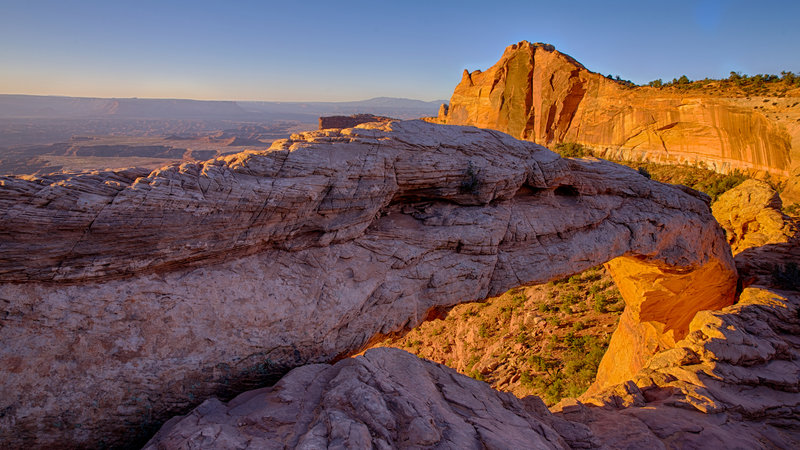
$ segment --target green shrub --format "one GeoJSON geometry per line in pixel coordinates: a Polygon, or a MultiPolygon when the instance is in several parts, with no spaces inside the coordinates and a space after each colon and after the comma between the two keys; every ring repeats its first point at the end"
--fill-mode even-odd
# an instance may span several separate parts
{"type": "Polygon", "coordinates": [[[564,303],[571,304],[575,304],[581,301],[583,299],[582,298],[578,293],[574,292],[568,292],[561,297],[564,303]]]}
{"type": "Polygon", "coordinates": [[[469,162],[464,174],[465,179],[462,182],[460,187],[462,193],[475,193],[479,184],[478,176],[473,166],[472,162],[469,162]]]}
{"type": "Polygon", "coordinates": [[[594,310],[599,313],[603,313],[607,312],[608,300],[607,296],[604,292],[600,292],[595,295],[593,305],[594,310]]]}
{"type": "Polygon", "coordinates": [[[586,149],[583,145],[575,143],[561,143],[555,145],[553,149],[563,157],[579,157],[592,156],[592,152],[588,149],[586,149]]]}

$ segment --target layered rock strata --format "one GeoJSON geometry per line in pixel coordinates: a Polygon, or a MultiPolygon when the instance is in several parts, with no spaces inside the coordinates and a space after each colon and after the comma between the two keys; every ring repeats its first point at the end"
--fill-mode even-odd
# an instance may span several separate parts
{"type": "Polygon", "coordinates": [[[721,308],[732,303],[736,277],[729,247],[702,194],[652,181],[629,169],[599,160],[567,160],[533,143],[518,141],[500,132],[408,121],[305,133],[273,144],[269,151],[241,153],[200,163],[168,167],[148,174],[137,170],[0,179],[0,297],[3,307],[0,354],[1,443],[6,446],[80,446],[124,443],[143,426],[182,411],[212,395],[230,395],[304,364],[327,362],[358,351],[376,337],[417,326],[431,310],[495,295],[520,284],[546,282],[619,257],[648,271],[620,275],[634,286],[625,300],[636,313],[632,324],[615,332],[636,345],[614,359],[623,370],[607,375],[604,383],[615,383],[636,371],[653,351],[684,338],[696,310],[721,308]]]}
{"type": "Polygon", "coordinates": [[[632,160],[642,159],[663,163],[702,163],[718,171],[727,172],[736,169],[769,173],[784,177],[800,165],[800,90],[796,89],[781,97],[731,98],[699,92],[676,92],[647,87],[629,88],[603,76],[590,71],[574,59],[545,44],[532,44],[524,41],[507,48],[499,61],[486,71],[464,72],[461,82],[455,88],[448,107],[440,109],[438,121],[446,124],[471,125],[503,131],[515,137],[549,145],[565,142],[580,143],[608,157],[632,160]]]}

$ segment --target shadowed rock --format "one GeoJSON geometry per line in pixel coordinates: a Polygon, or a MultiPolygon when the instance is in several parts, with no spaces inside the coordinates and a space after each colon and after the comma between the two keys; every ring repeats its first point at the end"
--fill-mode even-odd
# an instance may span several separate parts
{"type": "Polygon", "coordinates": [[[610,351],[614,369],[599,373],[599,385],[617,384],[636,372],[649,356],[685,337],[696,310],[721,308],[732,303],[736,277],[729,247],[702,194],[652,181],[629,169],[599,160],[566,160],[535,144],[514,139],[499,132],[408,121],[312,132],[274,143],[269,151],[241,153],[201,163],[168,167],[149,174],[134,170],[27,178],[0,178],[0,293],[4,314],[0,352],[2,441],[5,445],[66,446],[114,444],[133,435],[142,424],[156,423],[215,394],[227,396],[300,365],[327,362],[358,351],[376,337],[417,326],[432,309],[486,298],[522,284],[547,282],[623,256],[615,274],[631,313],[613,339],[631,344],[623,353],[610,351]]]}
{"type": "Polygon", "coordinates": [[[351,128],[364,123],[377,122],[387,122],[393,120],[395,120],[388,117],[372,115],[373,114],[356,114],[349,116],[324,116],[319,118],[319,130],[338,128],[336,129],[347,128],[351,128]]]}
{"type": "Polygon", "coordinates": [[[332,366],[322,364],[305,366],[292,371],[273,387],[247,392],[225,405],[215,399],[206,401],[189,416],[171,419],[145,448],[288,448],[417,448],[431,446],[456,449],[475,448],[569,448],[567,443],[592,443],[588,427],[569,423],[552,416],[540,399],[533,397],[521,400],[511,394],[494,391],[486,384],[459,374],[444,366],[420,359],[402,350],[381,348],[368,350],[365,355],[344,360],[332,366]],[[566,440],[550,425],[555,421],[575,429],[566,440]],[[289,427],[263,427],[263,423],[289,423],[289,427]]]}

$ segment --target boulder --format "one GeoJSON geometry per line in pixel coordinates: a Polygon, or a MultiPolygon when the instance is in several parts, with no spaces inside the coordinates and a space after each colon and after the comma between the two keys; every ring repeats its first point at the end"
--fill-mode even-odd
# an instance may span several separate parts
{"type": "Polygon", "coordinates": [[[782,204],[778,192],[765,182],[753,179],[749,179],[738,186],[722,194],[712,207],[713,214],[725,230],[734,255],[746,249],[772,244],[786,243],[790,241],[797,232],[797,227],[793,220],[781,212],[782,204]]]}

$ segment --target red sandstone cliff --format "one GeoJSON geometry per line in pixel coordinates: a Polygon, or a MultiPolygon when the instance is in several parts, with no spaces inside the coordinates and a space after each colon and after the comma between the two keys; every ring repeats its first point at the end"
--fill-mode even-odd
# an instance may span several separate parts
{"type": "Polygon", "coordinates": [[[572,58],[545,44],[534,44],[524,41],[507,48],[499,61],[486,71],[464,72],[462,80],[455,88],[448,108],[442,108],[437,121],[445,124],[470,125],[503,131],[515,137],[549,145],[565,142],[577,142],[609,156],[669,163],[703,163],[717,171],[726,172],[734,169],[763,171],[784,177],[789,175],[800,159],[800,90],[789,91],[784,97],[727,97],[694,91],[690,93],[645,87],[630,88],[589,70],[572,58]]]}

